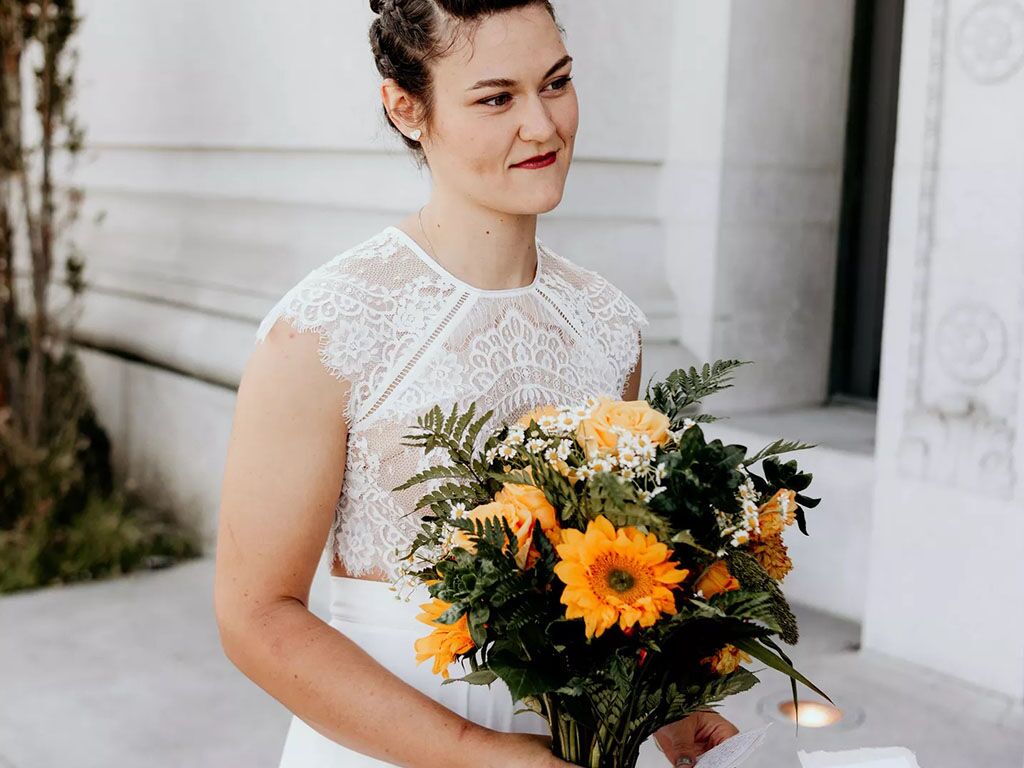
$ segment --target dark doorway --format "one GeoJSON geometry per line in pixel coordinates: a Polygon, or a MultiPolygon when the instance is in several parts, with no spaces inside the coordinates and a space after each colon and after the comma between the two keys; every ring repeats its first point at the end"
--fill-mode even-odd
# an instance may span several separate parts
{"type": "Polygon", "coordinates": [[[878,393],[892,175],[894,157],[904,0],[856,0],[854,33],[839,234],[835,311],[829,390],[832,401],[876,401],[878,393]]]}

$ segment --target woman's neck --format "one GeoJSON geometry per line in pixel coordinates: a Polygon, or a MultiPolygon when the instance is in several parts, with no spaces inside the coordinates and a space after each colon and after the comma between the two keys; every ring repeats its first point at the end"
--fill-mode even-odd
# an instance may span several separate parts
{"type": "Polygon", "coordinates": [[[403,220],[401,227],[447,270],[466,283],[485,290],[502,290],[529,285],[534,279],[537,262],[536,245],[536,215],[508,214],[448,199],[436,193],[422,209],[403,220]]]}

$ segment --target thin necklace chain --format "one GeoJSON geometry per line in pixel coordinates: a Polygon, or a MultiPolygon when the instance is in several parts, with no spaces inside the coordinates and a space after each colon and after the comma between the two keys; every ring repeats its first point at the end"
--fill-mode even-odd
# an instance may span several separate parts
{"type": "Polygon", "coordinates": [[[420,228],[424,235],[430,247],[433,256],[436,261],[437,257],[436,251],[433,246],[423,224],[422,219],[422,211],[425,206],[421,206],[418,212],[418,219],[420,228]]]}
{"type": "MultiPolygon", "coordinates": [[[[437,256],[436,251],[422,222],[422,211],[425,205],[418,210],[418,220],[420,228],[430,247],[431,254],[436,262],[440,264],[441,263],[437,256]]],[[[539,248],[535,269],[535,275],[534,282],[536,282],[536,274],[539,270],[540,266],[539,258],[539,248]]],[[[525,288],[529,286],[521,286],[525,288]]]]}

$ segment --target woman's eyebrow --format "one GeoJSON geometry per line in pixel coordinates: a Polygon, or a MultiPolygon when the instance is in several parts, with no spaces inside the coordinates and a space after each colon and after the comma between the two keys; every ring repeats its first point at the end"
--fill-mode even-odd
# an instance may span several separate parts
{"type": "MultiPolygon", "coordinates": [[[[507,78],[492,78],[479,81],[467,89],[467,91],[491,87],[510,88],[515,87],[518,83],[516,80],[507,78]]],[[[544,78],[548,77],[565,65],[574,60],[570,55],[566,55],[561,58],[545,73],[544,78]]]]}

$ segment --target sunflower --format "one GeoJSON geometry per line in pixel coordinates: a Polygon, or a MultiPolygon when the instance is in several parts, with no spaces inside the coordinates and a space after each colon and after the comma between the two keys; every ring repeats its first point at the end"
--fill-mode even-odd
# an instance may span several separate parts
{"type": "Polygon", "coordinates": [[[468,619],[465,613],[454,624],[446,624],[436,621],[452,605],[438,598],[432,598],[431,602],[419,604],[423,612],[417,615],[416,619],[435,628],[431,634],[414,642],[417,665],[428,659],[433,659],[433,674],[441,674],[445,679],[449,678],[448,666],[460,655],[470,651],[474,646],[468,627],[468,619]]]}
{"type": "Polygon", "coordinates": [[[778,581],[782,580],[792,568],[793,564],[790,558],[781,533],[750,543],[750,552],[769,575],[778,581]]]}
{"type": "Polygon", "coordinates": [[[652,533],[645,534],[633,527],[626,526],[617,530],[607,518],[600,516],[589,522],[585,533],[575,529],[562,529],[562,542],[555,548],[562,560],[554,566],[554,572],[566,585],[560,601],[567,606],[566,618],[584,618],[587,638],[598,636],[617,622],[623,631],[636,624],[645,627],[653,625],[661,614],[674,614],[676,609],[672,586],[686,578],[689,570],[676,568],[676,563],[670,559],[671,551],[652,533]]]}

